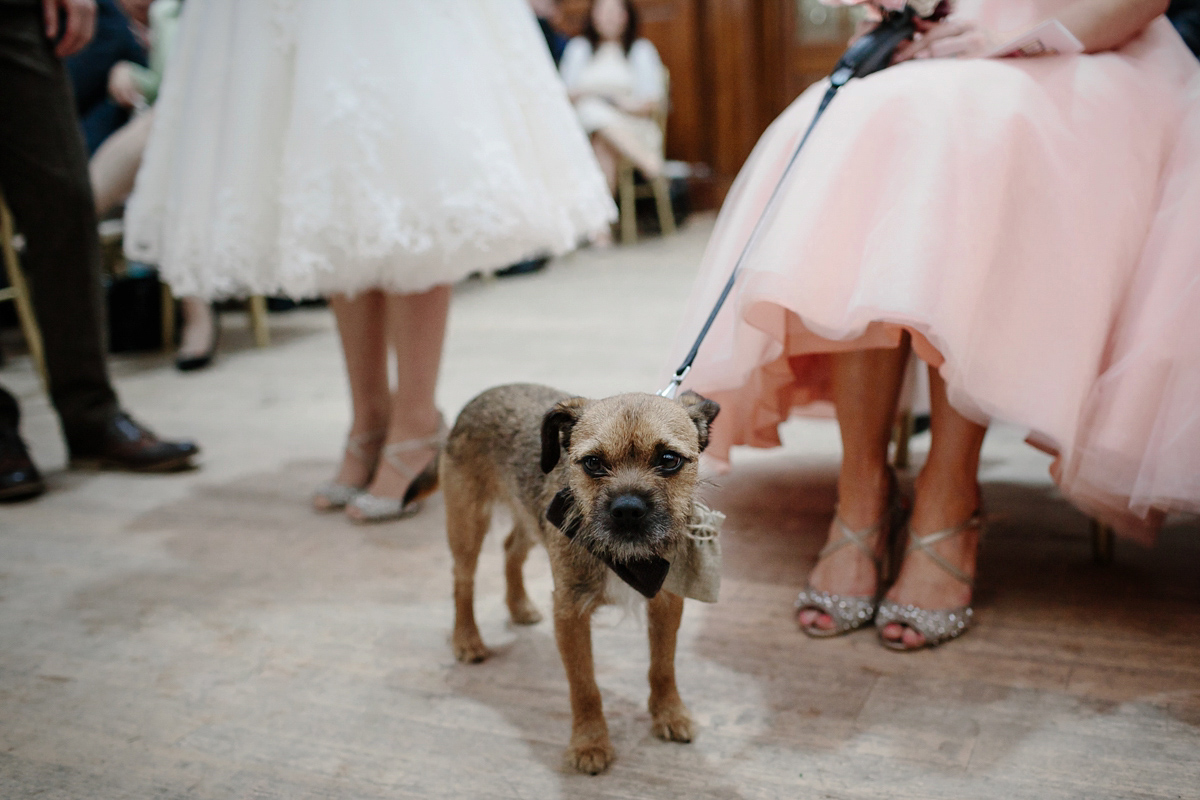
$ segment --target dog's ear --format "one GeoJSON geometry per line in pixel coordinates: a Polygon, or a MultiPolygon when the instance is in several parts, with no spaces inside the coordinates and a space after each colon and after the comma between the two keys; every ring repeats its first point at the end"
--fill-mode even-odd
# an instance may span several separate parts
{"type": "Polygon", "coordinates": [[[575,397],[560,402],[548,411],[543,418],[541,434],[541,468],[544,473],[549,473],[559,462],[561,449],[569,448],[571,430],[576,422],[580,412],[588,402],[585,398],[575,397]]]}
{"type": "Polygon", "coordinates": [[[574,509],[575,501],[573,494],[569,489],[564,488],[555,495],[546,511],[546,519],[553,525],[561,530],[568,539],[572,539],[578,532],[580,523],[574,509]]]}
{"type": "Polygon", "coordinates": [[[686,410],[696,426],[699,438],[699,447],[701,451],[705,450],[709,442],[711,425],[719,413],[720,407],[717,403],[702,396],[693,391],[689,390],[679,396],[678,401],[686,410]]]}

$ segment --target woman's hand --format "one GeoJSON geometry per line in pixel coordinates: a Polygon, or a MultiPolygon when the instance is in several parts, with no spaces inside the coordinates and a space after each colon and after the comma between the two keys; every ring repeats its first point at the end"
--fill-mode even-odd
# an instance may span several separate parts
{"type": "Polygon", "coordinates": [[[630,97],[620,97],[613,100],[614,104],[621,110],[626,113],[635,116],[651,116],[658,109],[659,105],[658,101],[637,99],[630,97]]]}
{"type": "Polygon", "coordinates": [[[876,6],[872,4],[863,5],[864,12],[862,16],[857,20],[854,32],[849,41],[847,46],[851,46],[863,36],[872,31],[880,24],[883,14],[881,10],[876,6]]]}
{"type": "Polygon", "coordinates": [[[145,103],[144,97],[135,79],[129,62],[122,61],[114,65],[110,70],[108,84],[108,91],[113,100],[119,105],[125,108],[133,108],[145,103]]]}
{"type": "Polygon", "coordinates": [[[893,58],[893,63],[914,59],[937,58],[972,58],[984,56],[998,46],[999,41],[993,33],[973,20],[957,19],[952,16],[936,23],[924,23],[918,19],[918,32],[912,41],[897,50],[893,58]]]}
{"type": "Polygon", "coordinates": [[[54,53],[60,58],[65,58],[78,52],[90,41],[94,33],[96,12],[95,0],[42,0],[43,17],[46,36],[51,40],[58,39],[54,53]],[[62,27],[60,39],[60,13],[65,15],[65,23],[62,27]]]}

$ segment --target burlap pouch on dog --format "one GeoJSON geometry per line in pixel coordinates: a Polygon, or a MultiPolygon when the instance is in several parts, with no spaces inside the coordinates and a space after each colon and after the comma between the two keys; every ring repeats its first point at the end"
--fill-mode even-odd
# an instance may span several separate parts
{"type": "Polygon", "coordinates": [[[670,560],[670,567],[662,588],[678,596],[710,603],[717,602],[720,585],[721,555],[719,532],[726,515],[695,502],[685,538],[678,544],[670,560]]]}

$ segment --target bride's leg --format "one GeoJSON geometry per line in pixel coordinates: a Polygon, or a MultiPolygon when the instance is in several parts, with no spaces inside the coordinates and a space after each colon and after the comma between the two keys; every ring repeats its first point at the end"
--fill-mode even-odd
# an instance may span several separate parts
{"type": "MultiPolygon", "coordinates": [[[[949,403],[944,380],[931,367],[930,374],[932,439],[929,454],[916,482],[916,494],[910,529],[914,535],[925,535],[962,524],[980,508],[980,495],[977,478],[980,454],[987,428],[962,416],[949,403]]],[[[924,554],[914,553],[906,558],[897,581],[887,595],[893,601],[932,610],[950,609],[968,605],[971,598],[971,588],[945,571],[924,554]]],[[[933,545],[934,550],[967,575],[975,575],[979,528],[970,528],[933,545]]],[[[902,641],[909,649],[923,645],[923,636],[911,628],[893,622],[883,628],[882,635],[892,641],[902,641]]]]}
{"type": "MultiPolygon", "coordinates": [[[[852,531],[868,528],[878,522],[887,511],[889,483],[887,450],[894,424],[899,394],[903,382],[910,346],[907,334],[898,348],[862,350],[835,354],[833,358],[832,388],[843,448],[843,458],[838,480],[838,515],[852,531]]],[[[851,546],[841,548],[818,562],[808,581],[812,588],[845,596],[869,596],[875,593],[878,579],[874,565],[860,549],[851,546]]],[[[828,630],[834,626],[829,616],[815,609],[803,609],[799,615],[800,624],[828,630]]],[[[830,541],[841,537],[831,528],[830,541]]]]}
{"type": "Polygon", "coordinates": [[[352,403],[352,423],[349,436],[366,445],[360,448],[362,458],[350,448],[344,456],[336,479],[337,483],[352,486],[364,486],[371,480],[375,467],[375,462],[389,418],[391,402],[387,369],[387,342],[385,334],[385,295],[379,291],[366,291],[351,297],[335,295],[329,299],[337,322],[344,356],[352,403]]]}
{"type": "MultiPolygon", "coordinates": [[[[391,397],[386,443],[398,443],[431,436],[437,432],[440,419],[434,398],[441,358],[452,287],[443,285],[419,294],[389,294],[385,296],[387,341],[395,352],[398,384],[391,397]]],[[[386,460],[381,461],[369,489],[370,493],[379,497],[402,498],[413,476],[404,473],[386,460]]],[[[422,469],[436,453],[433,446],[398,453],[395,457],[413,473],[422,469]]]]}

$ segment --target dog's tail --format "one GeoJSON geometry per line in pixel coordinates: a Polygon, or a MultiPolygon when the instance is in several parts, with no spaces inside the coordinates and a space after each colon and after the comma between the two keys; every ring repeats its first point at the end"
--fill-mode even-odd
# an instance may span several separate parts
{"type": "Polygon", "coordinates": [[[439,448],[438,452],[428,465],[416,476],[407,489],[403,498],[403,507],[407,507],[411,504],[420,501],[436,492],[439,487],[439,469],[443,451],[439,448]]]}

